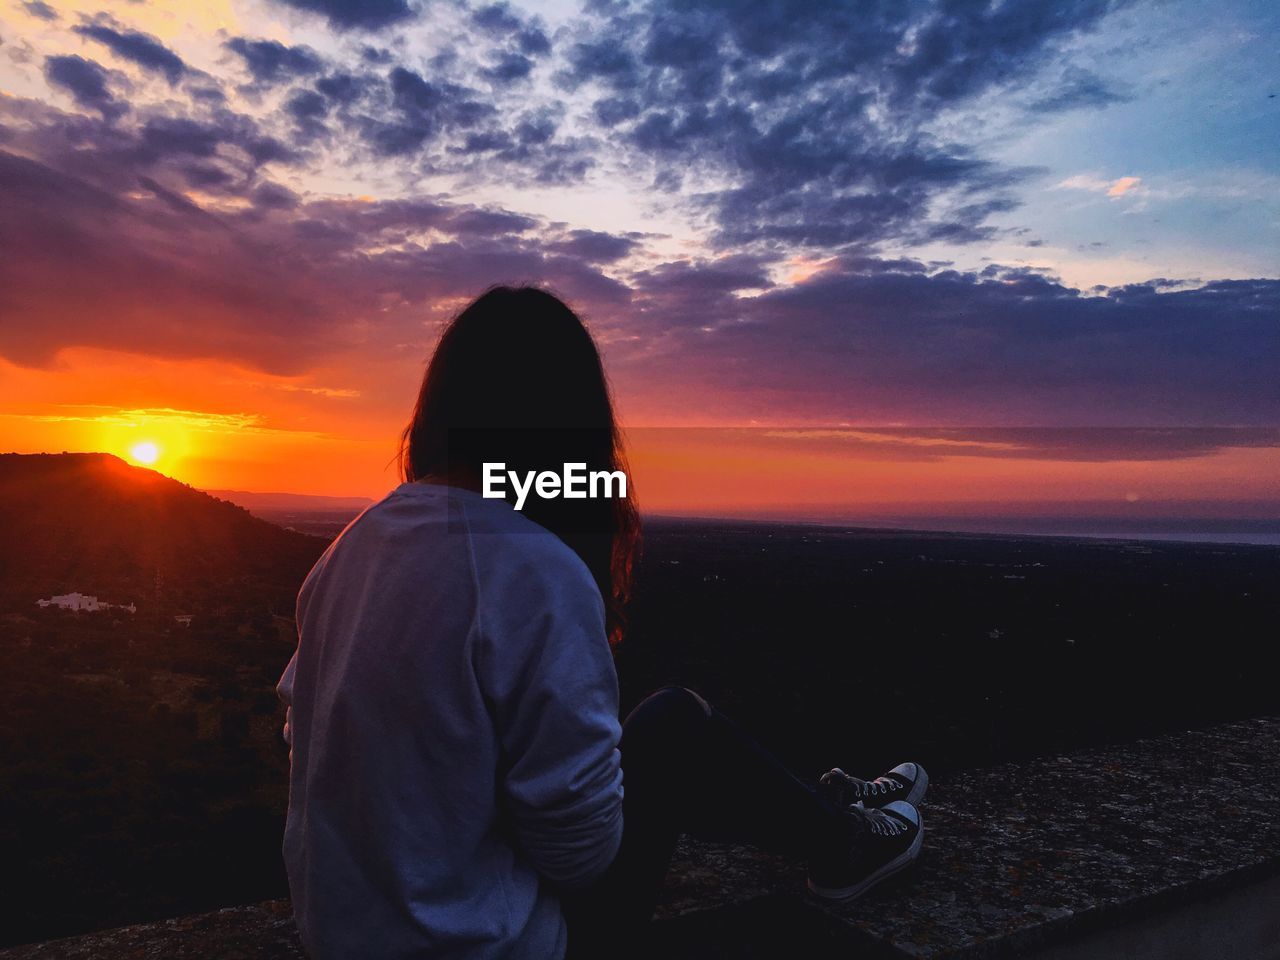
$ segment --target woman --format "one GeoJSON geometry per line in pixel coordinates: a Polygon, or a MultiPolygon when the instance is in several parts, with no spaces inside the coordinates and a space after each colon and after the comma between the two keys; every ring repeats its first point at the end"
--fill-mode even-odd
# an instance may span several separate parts
{"type": "Polygon", "coordinates": [[[919,850],[922,829],[915,807],[927,782],[922,769],[908,763],[870,783],[831,770],[817,790],[801,783],[697,695],[678,687],[657,692],[619,725],[617,682],[609,644],[621,637],[640,530],[633,498],[529,497],[520,512],[505,500],[483,496],[486,463],[520,475],[580,463],[588,471],[626,471],[619,433],[597,348],[577,315],[541,289],[498,287],[469,304],[446,329],[428,367],[401,452],[405,483],[354,521],[315,564],[298,597],[299,646],[280,683],[291,759],[290,800],[283,848],[296,917],[306,947],[315,958],[541,958],[615,956],[633,946],[652,914],[678,832],[737,837],[808,858],[811,889],[820,896],[849,898],[910,863],[919,850]]]}

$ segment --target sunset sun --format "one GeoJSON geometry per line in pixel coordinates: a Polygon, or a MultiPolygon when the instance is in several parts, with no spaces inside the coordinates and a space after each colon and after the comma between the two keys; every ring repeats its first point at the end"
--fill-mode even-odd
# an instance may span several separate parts
{"type": "Polygon", "coordinates": [[[157,444],[151,441],[142,441],[130,447],[130,456],[135,462],[145,465],[154,465],[160,456],[160,450],[157,444]]]}

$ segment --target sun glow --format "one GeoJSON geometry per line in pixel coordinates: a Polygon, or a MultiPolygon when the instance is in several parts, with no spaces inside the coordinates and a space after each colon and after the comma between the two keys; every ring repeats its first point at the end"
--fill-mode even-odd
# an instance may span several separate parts
{"type": "Polygon", "coordinates": [[[143,441],[135,444],[130,448],[130,456],[137,463],[150,466],[156,463],[160,455],[160,447],[153,441],[143,441]]]}

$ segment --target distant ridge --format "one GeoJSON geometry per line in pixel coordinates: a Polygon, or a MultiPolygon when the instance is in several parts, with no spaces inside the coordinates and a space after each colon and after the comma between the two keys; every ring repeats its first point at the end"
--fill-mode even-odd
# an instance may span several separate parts
{"type": "Polygon", "coordinates": [[[9,609],[23,609],[40,597],[75,590],[116,603],[137,602],[140,614],[160,610],[181,612],[264,605],[277,612],[289,614],[299,585],[327,541],[277,526],[226,500],[218,499],[150,469],[132,466],[105,452],[57,454],[0,454],[0,602],[9,609]]]}
{"type": "Polygon", "coordinates": [[[234,503],[252,512],[335,512],[346,511],[359,512],[373,502],[370,498],[297,494],[291,493],[210,489],[202,491],[211,496],[234,503]]]}

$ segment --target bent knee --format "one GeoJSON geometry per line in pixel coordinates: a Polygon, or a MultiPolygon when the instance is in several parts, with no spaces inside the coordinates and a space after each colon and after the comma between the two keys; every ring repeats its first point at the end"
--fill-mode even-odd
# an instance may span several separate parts
{"type": "Polygon", "coordinates": [[[689,688],[681,686],[672,686],[663,689],[675,691],[679,694],[691,699],[699,706],[705,716],[711,716],[713,711],[711,705],[699,694],[695,691],[689,688]]]}
{"type": "Polygon", "coordinates": [[[699,694],[683,686],[671,685],[659,689],[648,696],[631,712],[625,723],[625,727],[659,725],[666,727],[699,724],[712,715],[712,708],[699,694]]]}
{"type": "Polygon", "coordinates": [[[696,706],[697,710],[705,716],[711,716],[712,712],[711,706],[702,696],[692,689],[678,685],[667,685],[652,693],[642,702],[641,707],[652,702],[656,705],[661,705],[665,708],[687,710],[692,706],[696,706]]]}
{"type": "Polygon", "coordinates": [[[704,749],[714,714],[712,708],[701,696],[685,687],[672,685],[662,688],[651,694],[632,711],[623,724],[620,747],[622,752],[624,773],[633,793],[636,784],[667,783],[674,771],[686,770],[692,758],[704,749]]]}

